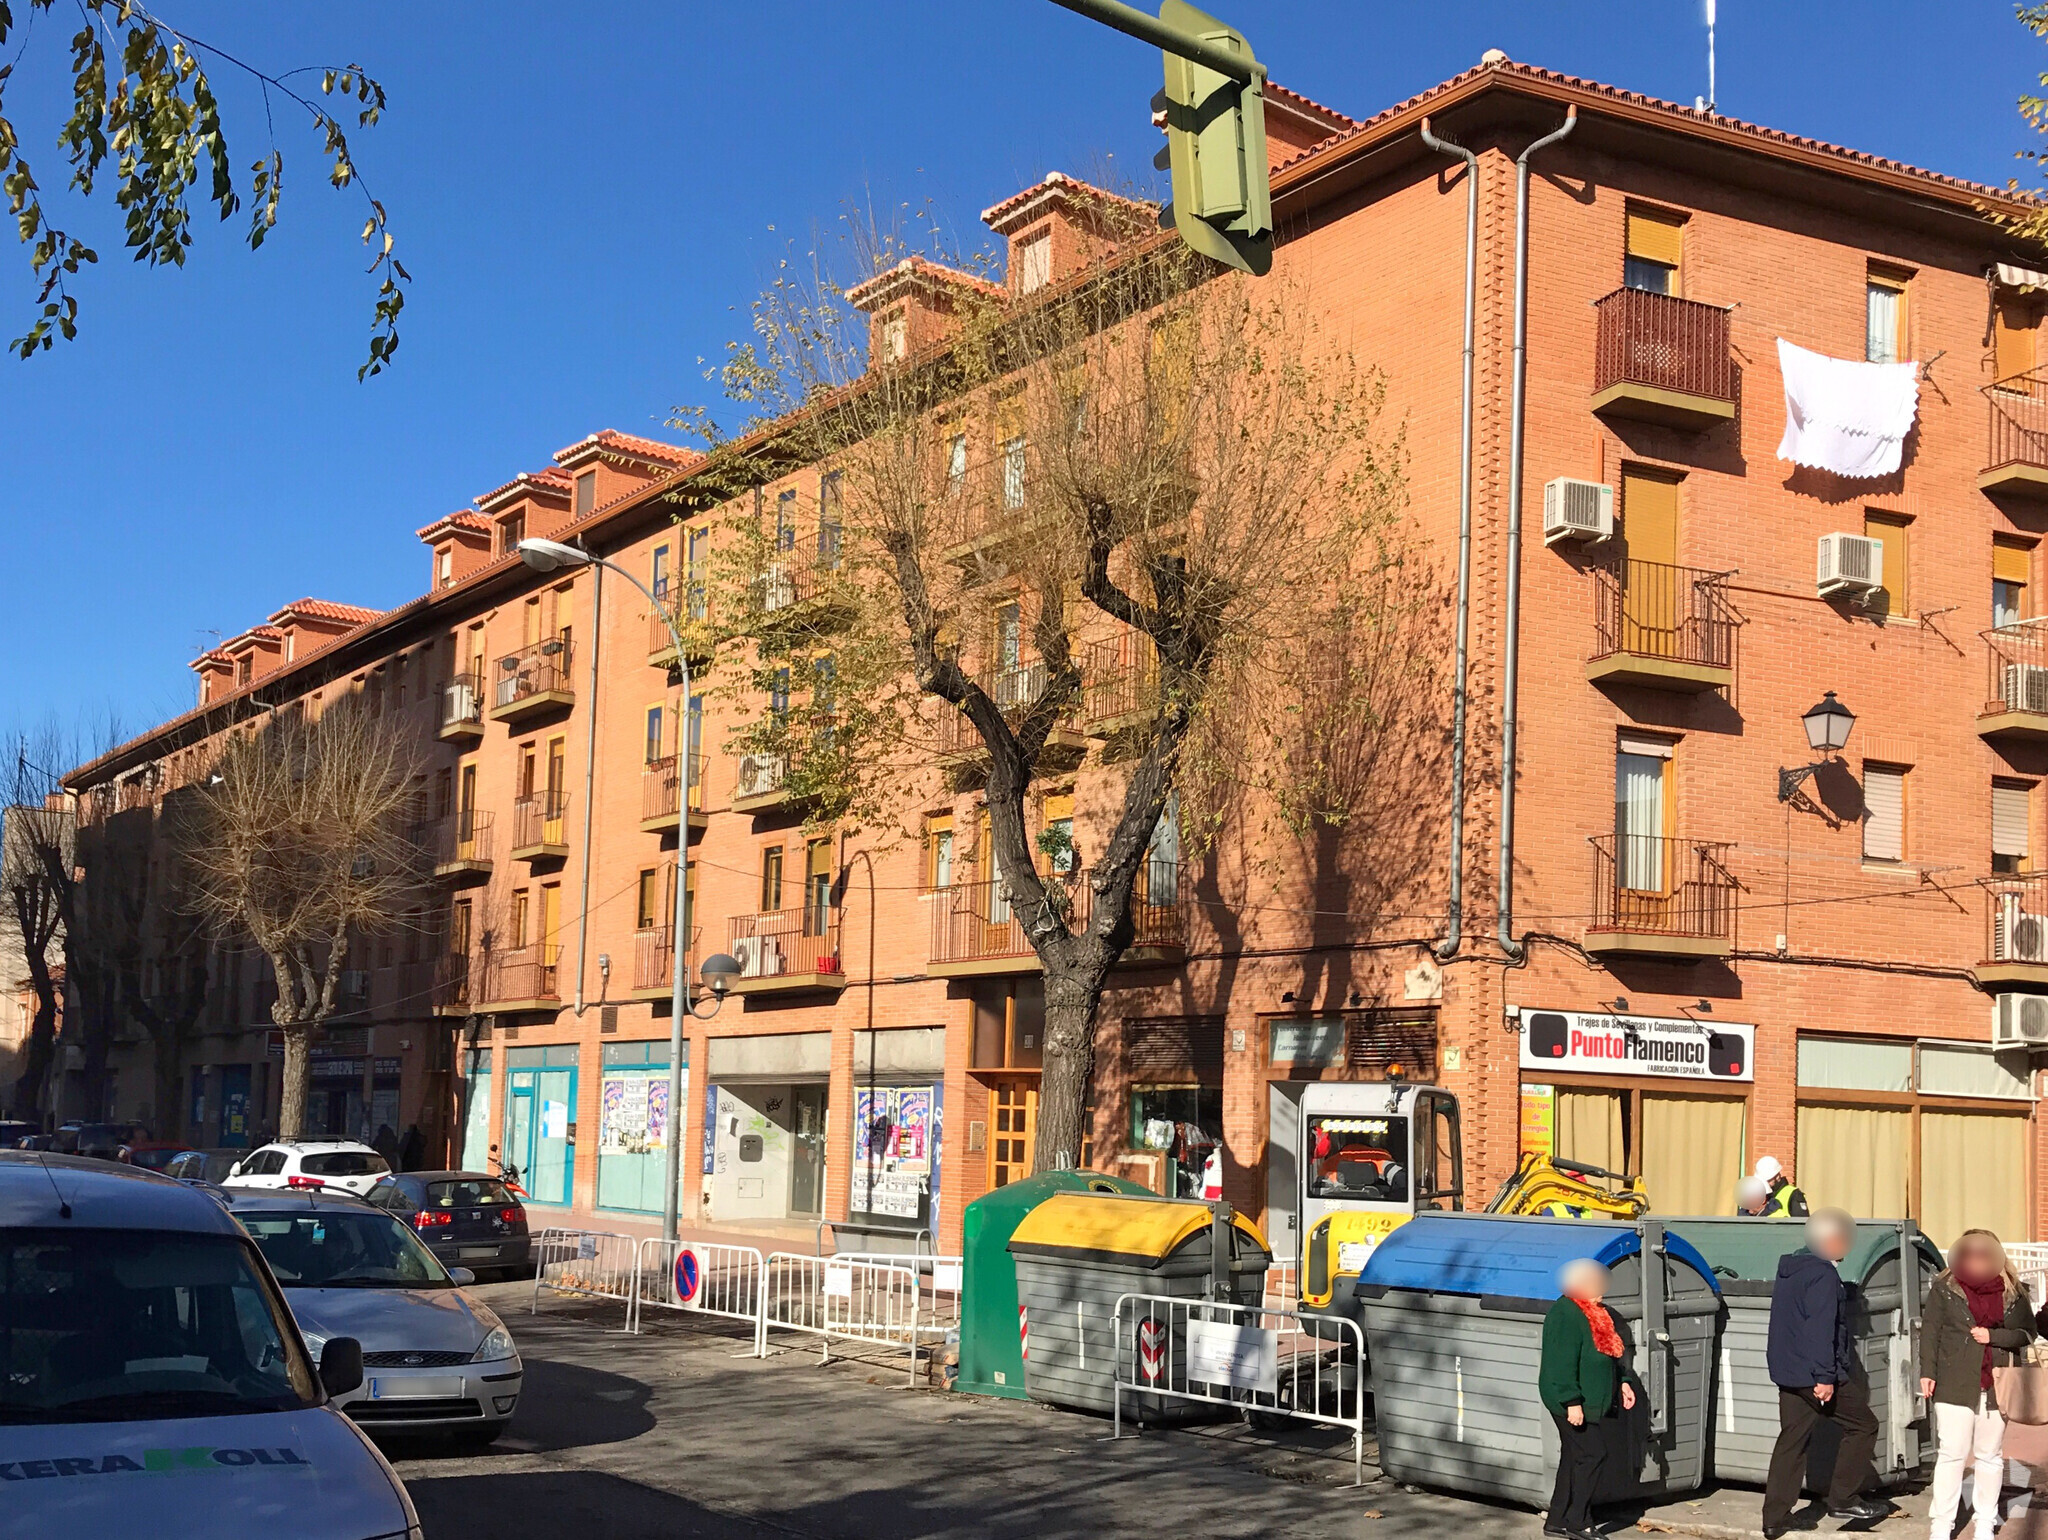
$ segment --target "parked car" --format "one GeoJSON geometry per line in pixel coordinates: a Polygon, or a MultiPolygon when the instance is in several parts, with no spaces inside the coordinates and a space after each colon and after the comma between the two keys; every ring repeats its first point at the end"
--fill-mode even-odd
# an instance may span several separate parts
{"type": "Polygon", "coordinates": [[[223,1184],[239,1162],[252,1152],[239,1148],[216,1148],[206,1150],[186,1149],[174,1154],[162,1169],[163,1174],[183,1182],[215,1186],[223,1184]]]}
{"type": "Polygon", "coordinates": [[[475,1278],[465,1269],[447,1270],[400,1217],[355,1198],[328,1191],[268,1191],[227,1187],[232,1211],[263,1252],[309,1344],[350,1336],[361,1342],[366,1376],[360,1387],[338,1397],[340,1406],[363,1427],[400,1432],[450,1432],[469,1445],[482,1446],[496,1438],[512,1417],[523,1383],[523,1367],[508,1329],[489,1307],[463,1291],[475,1278]]]}
{"type": "Polygon", "coordinates": [[[405,1218],[444,1265],[459,1265],[481,1275],[490,1270],[510,1275],[526,1268],[530,1259],[530,1238],[526,1210],[501,1179],[484,1173],[461,1171],[395,1173],[379,1181],[367,1196],[370,1202],[405,1218]]]}
{"type": "Polygon", "coordinates": [[[17,1120],[0,1120],[0,1149],[12,1150],[23,1147],[23,1141],[41,1134],[39,1125],[17,1120]]]}
{"type": "Polygon", "coordinates": [[[0,1471],[8,1475],[4,1526],[9,1534],[122,1534],[145,1527],[153,1540],[211,1540],[223,1536],[289,1534],[296,1540],[347,1540],[420,1535],[416,1513],[391,1466],[332,1399],[359,1389],[363,1373],[357,1344],[337,1335],[314,1357],[259,1250],[220,1202],[148,1172],[80,1157],[0,1152],[0,1387],[0,1471]]]}
{"type": "Polygon", "coordinates": [[[133,1125],[101,1123],[73,1123],[59,1128],[57,1147],[60,1151],[108,1161],[121,1160],[138,1134],[133,1125]]]}
{"type": "Polygon", "coordinates": [[[273,1141],[244,1156],[235,1172],[223,1179],[223,1186],[261,1188],[337,1189],[361,1197],[391,1170],[386,1159],[371,1146],[353,1140],[305,1138],[273,1141]]]}
{"type": "Polygon", "coordinates": [[[190,1146],[181,1141],[139,1139],[128,1146],[130,1163],[152,1170],[162,1172],[176,1155],[189,1150],[190,1146]]]}

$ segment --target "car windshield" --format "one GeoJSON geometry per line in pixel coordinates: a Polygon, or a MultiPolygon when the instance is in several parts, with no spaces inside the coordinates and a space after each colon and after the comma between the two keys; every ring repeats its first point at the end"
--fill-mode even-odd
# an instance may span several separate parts
{"type": "Polygon", "coordinates": [[[163,1170],[182,1152],[175,1148],[160,1148],[133,1152],[131,1159],[133,1164],[155,1170],[163,1170]]]}
{"type": "Polygon", "coordinates": [[[1367,1117],[1347,1116],[1312,1116],[1308,1121],[1305,1158],[1309,1196],[1317,1198],[1407,1202],[1410,1185],[1406,1159],[1409,1145],[1408,1118],[1397,1116],[1367,1117]]]}
{"type": "Polygon", "coordinates": [[[514,1205],[517,1201],[499,1180],[492,1179],[434,1181],[425,1184],[425,1206],[432,1209],[448,1209],[514,1205]]]}
{"type": "Polygon", "coordinates": [[[407,1224],[380,1210],[323,1209],[311,1212],[287,1214],[246,1213],[237,1215],[258,1245],[278,1280],[286,1287],[383,1287],[428,1288],[453,1287],[453,1280],[407,1224]]]}
{"type": "Polygon", "coordinates": [[[234,1236],[69,1228],[0,1230],[0,1424],[138,1420],[294,1410],[318,1404],[317,1381],[288,1322],[288,1312],[245,1241],[234,1236]]]}
{"type": "Polygon", "coordinates": [[[383,1157],[372,1152],[342,1151],[338,1152],[305,1155],[301,1161],[301,1169],[305,1175],[327,1177],[351,1177],[380,1175],[388,1172],[390,1168],[383,1157]]]}

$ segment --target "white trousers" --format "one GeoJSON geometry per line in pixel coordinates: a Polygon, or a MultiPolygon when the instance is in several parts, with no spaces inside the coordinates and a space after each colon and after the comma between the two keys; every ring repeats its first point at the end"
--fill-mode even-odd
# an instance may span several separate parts
{"type": "Polygon", "coordinates": [[[1976,1407],[1932,1403],[1937,1449],[1929,1512],[1931,1540],[1951,1540],[1966,1466],[1974,1465],[1975,1477],[1973,1484],[1974,1534],[1977,1540],[1991,1540],[2006,1468],[2002,1453],[2003,1418],[1982,1395],[1976,1407]]]}

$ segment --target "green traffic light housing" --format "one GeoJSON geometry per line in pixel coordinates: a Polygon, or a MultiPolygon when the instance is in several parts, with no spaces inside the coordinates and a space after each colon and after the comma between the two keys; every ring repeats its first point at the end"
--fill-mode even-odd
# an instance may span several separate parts
{"type": "Polygon", "coordinates": [[[1157,168],[1171,171],[1172,199],[1160,215],[1162,228],[1175,228],[1192,248],[1220,262],[1258,276],[1270,271],[1273,248],[1268,159],[1263,113],[1264,72],[1243,35],[1183,0],[1163,0],[1158,20],[1163,26],[1242,60],[1245,67],[1242,80],[1170,50],[1163,52],[1165,85],[1153,101],[1155,121],[1164,129],[1168,142],[1155,161],[1157,168]]]}

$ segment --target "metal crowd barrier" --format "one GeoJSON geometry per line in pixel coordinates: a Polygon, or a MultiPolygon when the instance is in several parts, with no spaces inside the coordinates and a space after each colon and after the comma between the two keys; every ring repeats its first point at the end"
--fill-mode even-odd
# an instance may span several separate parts
{"type": "Polygon", "coordinates": [[[668,1241],[652,1236],[639,1242],[634,1271],[634,1286],[629,1297],[626,1331],[638,1333],[642,1309],[648,1305],[739,1320],[754,1326],[758,1343],[765,1271],[763,1254],[754,1247],[694,1241],[668,1241]]]}
{"type": "Polygon", "coordinates": [[[757,1352],[764,1356],[770,1328],[816,1335],[820,1339],[821,1363],[828,1362],[832,1339],[903,1347],[908,1354],[910,1384],[915,1384],[921,1345],[942,1338],[958,1321],[958,1289],[939,1291],[934,1276],[930,1290],[909,1257],[859,1261],[848,1257],[773,1253],[768,1256],[757,1335],[757,1352]]]}
{"type": "Polygon", "coordinates": [[[542,1288],[580,1297],[618,1300],[630,1304],[636,1284],[638,1268],[638,1238],[627,1234],[551,1227],[542,1229],[533,1237],[534,1287],[529,1313],[536,1313],[542,1288]]]}
{"type": "Polygon", "coordinates": [[[1124,1394],[1218,1404],[1352,1430],[1356,1486],[1363,1482],[1364,1338],[1358,1323],[1339,1317],[1304,1318],[1297,1310],[1125,1293],[1117,1301],[1114,1322],[1114,1438],[1121,1438],[1124,1394]]]}

